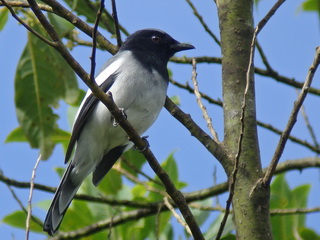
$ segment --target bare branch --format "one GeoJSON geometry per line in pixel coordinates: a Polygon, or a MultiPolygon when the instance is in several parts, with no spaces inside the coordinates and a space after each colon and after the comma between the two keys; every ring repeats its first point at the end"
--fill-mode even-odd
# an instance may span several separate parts
{"type": "MultiPolygon", "coordinates": [[[[320,154],[320,148],[317,146],[315,146],[308,142],[304,140],[302,140],[294,136],[290,135],[289,138],[291,141],[301,145],[313,151],[318,154],[320,154]]],[[[258,120],[257,121],[257,125],[281,136],[282,132],[282,131],[276,128],[270,124],[264,123],[258,120]]],[[[188,83],[184,84],[179,83],[172,79],[170,79],[170,82],[174,85],[180,88],[184,89],[193,94],[194,94],[195,89],[191,87],[188,83]]],[[[198,92],[200,93],[202,98],[206,100],[210,103],[214,104],[218,106],[223,107],[223,104],[221,100],[216,100],[210,97],[206,94],[202,92],[198,92]]]]}
{"type": "Polygon", "coordinates": [[[291,131],[292,130],[297,119],[297,116],[302,105],[307,95],[308,91],[313,79],[315,73],[320,62],[320,47],[317,47],[315,56],[312,64],[309,69],[304,86],[301,91],[295,103],[291,113],[286,127],[281,136],[273,157],[269,167],[263,179],[263,184],[268,185],[270,184],[273,175],[276,169],[278,163],[282,154],[287,141],[291,131]]]}
{"type": "Polygon", "coordinates": [[[96,18],[92,34],[92,53],[90,58],[91,60],[91,68],[90,77],[91,81],[96,81],[94,80],[95,76],[95,72],[96,62],[95,64],[96,51],[97,41],[96,43],[98,28],[102,12],[105,6],[104,4],[104,0],[101,0],[100,2],[100,6],[96,15],[96,18]]]}
{"type": "Polygon", "coordinates": [[[38,158],[32,171],[31,179],[30,182],[30,186],[28,202],[28,209],[26,223],[26,240],[30,239],[29,238],[30,226],[30,222],[32,214],[32,199],[34,187],[34,182],[36,175],[36,171],[39,164],[42,159],[41,158],[41,153],[38,158]]]}
{"type": "Polygon", "coordinates": [[[311,213],[320,212],[320,207],[315,207],[313,208],[306,208],[288,209],[274,209],[270,210],[270,214],[271,216],[280,215],[291,215],[302,214],[311,213]]]}
{"type": "Polygon", "coordinates": [[[172,214],[182,226],[183,226],[190,236],[192,236],[192,235],[191,231],[189,227],[181,217],[175,210],[173,206],[169,202],[167,197],[164,197],[164,205],[170,210],[172,214]]]}
{"type": "Polygon", "coordinates": [[[112,8],[112,16],[114,20],[115,29],[116,33],[117,41],[118,50],[121,47],[122,43],[120,31],[119,26],[118,16],[117,13],[116,2],[115,0],[111,0],[112,8]]]}
{"type": "Polygon", "coordinates": [[[141,175],[147,179],[151,182],[153,182],[157,184],[158,185],[163,187],[163,184],[160,182],[156,180],[155,180],[146,174],[142,171],[137,168],[131,163],[123,156],[121,156],[120,159],[128,166],[137,173],[141,175]]]}
{"type": "Polygon", "coordinates": [[[114,169],[125,176],[132,181],[137,184],[139,184],[145,187],[146,190],[160,194],[165,197],[166,197],[169,195],[165,192],[150,186],[145,182],[141,181],[136,177],[126,170],[122,168],[121,168],[120,164],[116,164],[113,166],[113,170],[114,169]]]}
{"type": "MultiPolygon", "coordinates": [[[[41,0],[44,2],[48,5],[51,6],[54,13],[68,21],[72,24],[90,37],[92,37],[93,28],[79,18],[55,0],[41,0]]],[[[96,39],[100,47],[107,50],[108,51],[112,54],[116,54],[117,48],[105,38],[102,34],[98,32],[97,35],[97,39],[96,39]]]]}
{"type": "Polygon", "coordinates": [[[165,107],[173,117],[174,117],[188,129],[192,135],[192,136],[196,137],[199,141],[199,142],[203,144],[207,150],[221,162],[223,162],[227,161],[228,156],[227,156],[223,145],[214,141],[211,137],[200,128],[193,120],[190,115],[185,113],[175,104],[167,97],[165,103],[165,107]]]}
{"type": "MultiPolygon", "coordinates": [[[[7,184],[7,186],[12,195],[14,199],[18,204],[24,213],[28,214],[28,211],[24,206],[22,202],[18,197],[14,191],[11,187],[11,186],[7,184]]],[[[43,225],[43,224],[39,219],[35,217],[31,214],[31,217],[30,217],[33,222],[42,227],[43,225]]]]}
{"type": "Polygon", "coordinates": [[[213,38],[216,43],[220,46],[220,42],[218,38],[215,35],[210,29],[203,19],[203,18],[199,13],[194,5],[191,1],[192,0],[186,0],[189,5],[193,11],[194,15],[197,17],[201,24],[204,28],[207,33],[213,38]]]}
{"type": "MultiPolygon", "coordinates": [[[[281,75],[277,72],[273,70],[267,70],[255,67],[253,72],[259,75],[271,78],[277,81],[288,85],[292,87],[299,88],[301,89],[303,86],[303,82],[300,82],[293,78],[291,78],[281,75]]],[[[221,64],[221,58],[204,56],[205,57],[196,57],[197,64],[198,63],[212,63],[221,64]]],[[[175,57],[171,58],[171,62],[173,62],[181,64],[191,64],[192,62],[192,58],[184,57],[175,57]]],[[[320,89],[310,87],[309,90],[310,93],[315,95],[320,96],[320,89]]]]}
{"type": "Polygon", "coordinates": [[[197,60],[193,59],[192,66],[193,67],[192,74],[192,79],[194,87],[194,93],[196,97],[198,105],[202,112],[203,116],[207,123],[207,127],[208,127],[214,139],[218,144],[219,142],[218,136],[217,134],[213,127],[211,118],[209,116],[206,108],[203,104],[201,100],[202,97],[199,91],[197,79],[196,65],[196,61],[197,60]]]}
{"type": "MultiPolygon", "coordinates": [[[[317,140],[317,138],[314,130],[310,122],[304,106],[303,104],[301,107],[301,114],[303,118],[307,128],[309,132],[314,145],[315,145],[316,148],[319,149],[319,145],[320,146],[317,140]]],[[[296,89],[297,94],[299,94],[298,90],[296,89]]]]}
{"type": "MultiPolygon", "coordinates": [[[[303,214],[320,212],[320,207],[316,207],[312,208],[302,208],[284,209],[271,209],[270,211],[270,215],[272,216],[279,215],[281,216],[286,215],[290,215],[303,214]]],[[[219,206],[204,206],[196,203],[192,203],[188,205],[192,208],[193,208],[205,211],[217,211],[224,212],[227,210],[219,206]]],[[[230,211],[231,213],[233,212],[231,211],[230,211]]]]}
{"type": "Polygon", "coordinates": [[[22,25],[30,32],[43,41],[49,45],[53,47],[54,47],[54,43],[50,41],[44,37],[32,28],[17,15],[9,4],[4,0],[0,0],[3,4],[10,12],[13,17],[22,25]]]}

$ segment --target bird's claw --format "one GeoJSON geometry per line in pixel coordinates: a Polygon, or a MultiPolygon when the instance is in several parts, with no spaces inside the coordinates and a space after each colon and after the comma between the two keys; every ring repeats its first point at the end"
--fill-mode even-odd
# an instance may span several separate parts
{"type": "MultiPolygon", "coordinates": [[[[127,119],[127,116],[124,110],[124,108],[119,108],[120,112],[121,112],[125,119],[127,119]]],[[[113,120],[113,126],[116,127],[119,125],[119,121],[118,123],[114,117],[113,120]]]]}
{"type": "Polygon", "coordinates": [[[140,149],[136,146],[133,147],[134,150],[139,150],[139,152],[143,152],[147,150],[150,146],[149,141],[148,143],[147,138],[150,136],[142,136],[144,137],[140,137],[145,141],[145,146],[142,148],[144,149],[140,149]]]}

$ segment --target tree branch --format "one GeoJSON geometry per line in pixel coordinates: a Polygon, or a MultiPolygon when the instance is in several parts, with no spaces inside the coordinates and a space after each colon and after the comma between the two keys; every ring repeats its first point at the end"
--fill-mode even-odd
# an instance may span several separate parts
{"type": "Polygon", "coordinates": [[[312,64],[309,69],[304,85],[295,103],[291,113],[286,127],[282,134],[281,133],[280,139],[271,162],[269,167],[265,175],[264,174],[263,183],[265,185],[269,185],[271,181],[273,175],[276,169],[276,167],[279,161],[282,154],[287,141],[291,131],[293,128],[297,120],[297,116],[302,105],[307,95],[315,73],[320,63],[320,47],[317,47],[315,56],[312,64]]]}
{"type": "MultiPolygon", "coordinates": [[[[291,141],[301,145],[305,147],[318,154],[320,154],[320,150],[318,146],[312,144],[304,140],[298,138],[294,136],[290,135],[289,138],[291,141]]],[[[264,123],[258,120],[257,121],[257,125],[268,130],[269,130],[274,133],[280,135],[282,134],[282,131],[276,128],[270,124],[264,123]]],[[[195,89],[191,87],[188,83],[184,84],[179,83],[172,79],[170,79],[170,82],[174,85],[182,89],[186,90],[190,93],[194,94],[195,89]]],[[[206,94],[202,92],[199,92],[202,98],[208,101],[209,103],[214,104],[218,106],[223,107],[223,103],[220,99],[216,100],[210,97],[206,94]]]]}
{"type": "Polygon", "coordinates": [[[118,15],[117,13],[116,2],[115,0],[111,0],[112,6],[112,16],[114,20],[115,32],[116,32],[117,42],[118,50],[121,47],[122,43],[120,31],[119,26],[118,15]]]}
{"type": "Polygon", "coordinates": [[[196,137],[215,158],[219,161],[224,163],[226,161],[227,157],[225,150],[222,144],[216,142],[206,133],[194,122],[190,115],[185,113],[175,104],[167,97],[165,103],[165,107],[172,116],[174,117],[187,128],[190,132],[192,136],[196,137]]]}
{"type": "Polygon", "coordinates": [[[220,47],[220,42],[218,38],[215,35],[210,29],[203,19],[203,18],[199,13],[194,5],[191,1],[192,0],[186,0],[186,1],[189,5],[193,11],[194,14],[198,19],[201,24],[205,30],[213,39],[220,47]]]}
{"type": "Polygon", "coordinates": [[[54,47],[54,43],[50,41],[44,37],[36,31],[20,18],[19,17],[12,8],[10,4],[11,2],[9,3],[4,0],[0,0],[3,4],[10,12],[13,17],[21,24],[30,32],[47,44],[53,47],[54,47]]]}
{"type": "Polygon", "coordinates": [[[194,93],[196,97],[199,107],[202,112],[203,117],[205,120],[207,124],[207,126],[214,139],[215,142],[219,143],[218,135],[217,134],[213,127],[211,118],[209,116],[206,108],[203,104],[201,100],[202,99],[201,95],[199,91],[197,79],[196,65],[196,61],[197,60],[193,59],[192,66],[193,67],[192,74],[192,80],[194,87],[194,93]]]}
{"type": "Polygon", "coordinates": [[[30,239],[29,238],[30,226],[30,221],[32,217],[32,199],[34,187],[34,182],[36,175],[36,171],[41,160],[42,160],[41,155],[41,153],[36,161],[36,162],[32,171],[32,173],[30,183],[29,195],[28,202],[28,207],[26,223],[26,240],[30,239]]]}

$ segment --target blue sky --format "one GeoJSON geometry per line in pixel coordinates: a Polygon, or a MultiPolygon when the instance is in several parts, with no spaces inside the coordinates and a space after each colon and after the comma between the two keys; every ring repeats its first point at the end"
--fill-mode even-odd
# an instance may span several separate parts
{"type": "MultiPolygon", "coordinates": [[[[290,77],[295,77],[298,81],[303,81],[312,62],[316,47],[319,42],[319,20],[317,15],[313,13],[306,13],[298,11],[299,1],[287,1],[280,9],[262,31],[258,38],[273,68],[281,74],[290,77]]],[[[0,131],[0,151],[1,155],[0,168],[4,175],[22,181],[30,181],[31,172],[38,155],[38,151],[30,148],[27,143],[4,143],[5,138],[12,130],[18,126],[14,106],[14,80],[15,70],[21,53],[26,42],[26,31],[11,18],[0,36],[0,69],[1,73],[0,90],[0,101],[2,105],[0,112],[2,127],[0,131]]],[[[220,50],[211,38],[205,33],[186,2],[165,0],[161,1],[122,1],[117,3],[119,19],[129,32],[148,27],[163,29],[179,41],[192,43],[197,48],[191,51],[180,53],[189,56],[220,56],[220,50]]],[[[217,179],[219,183],[226,180],[224,172],[215,159],[174,119],[164,109],[158,120],[147,133],[152,150],[160,161],[164,160],[173,150],[179,166],[180,179],[190,184],[184,191],[191,191],[211,186],[213,182],[212,174],[214,166],[217,166],[217,179]]],[[[258,119],[271,124],[280,129],[284,128],[296,96],[296,91],[292,88],[263,77],[256,77],[257,112],[258,119]]],[[[222,98],[221,87],[221,65],[198,64],[198,71],[199,89],[216,99],[222,98]]],[[[57,146],[52,156],[48,161],[40,163],[37,171],[36,182],[53,186],[57,186],[59,179],[52,169],[58,166],[63,166],[63,152],[61,146],[57,146]]],[[[296,171],[290,172],[287,177],[292,187],[303,184],[312,183],[312,187],[309,202],[310,207],[319,206],[319,170],[314,169],[301,172],[296,171]]],[[[181,101],[181,108],[186,112],[190,113],[197,123],[206,129],[205,123],[196,102],[195,97],[174,86],[169,86],[168,96],[180,95],[181,101]]],[[[267,166],[272,156],[279,137],[263,129],[258,128],[261,154],[263,166],[267,166]]],[[[213,32],[219,34],[217,12],[213,1],[199,1],[196,6],[213,32]]],[[[320,99],[310,95],[307,98],[305,107],[316,133],[320,133],[320,109],[317,107],[320,99]]],[[[0,183],[1,200],[0,218],[19,208],[5,185],[0,183]]],[[[281,160],[296,159],[315,155],[301,146],[289,142],[281,160]]],[[[173,78],[181,83],[190,82],[192,67],[170,63],[169,67],[173,72],[173,78]]],[[[221,108],[214,106],[210,106],[205,102],[213,119],[213,123],[221,139],[223,139],[223,116],[221,108]]],[[[72,53],[88,72],[90,64],[90,48],[78,47],[72,53]]],[[[0,223],[0,235],[4,239],[20,239],[24,237],[24,231],[19,231],[0,223]]],[[[293,131],[293,135],[312,141],[300,115],[297,124],[293,131]]],[[[272,6],[268,1],[262,1],[254,11],[256,24],[272,6]]],[[[61,107],[55,111],[61,116],[59,126],[66,130],[70,129],[66,116],[67,106],[61,102],[61,107]]],[[[308,225],[315,229],[320,221],[320,213],[307,215],[308,225]]],[[[98,70],[111,55],[107,53],[99,51],[97,57],[97,68],[98,70]]],[[[51,199],[53,195],[35,191],[33,202],[51,199]]],[[[26,206],[28,198],[29,191],[16,189],[16,192],[26,206]]],[[[33,212],[42,219],[46,213],[36,206],[33,212]]],[[[313,86],[320,88],[319,73],[314,80],[313,86]]],[[[258,54],[256,54],[256,66],[263,67],[258,54]]],[[[33,235],[32,239],[43,239],[45,235],[33,235]]],[[[146,165],[145,170],[151,174],[150,170],[146,165]]],[[[80,83],[81,88],[86,89],[85,85],[80,83]]]]}

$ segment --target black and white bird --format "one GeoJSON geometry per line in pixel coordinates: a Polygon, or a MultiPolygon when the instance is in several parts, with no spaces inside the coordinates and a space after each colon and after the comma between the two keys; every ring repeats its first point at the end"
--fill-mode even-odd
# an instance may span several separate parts
{"type": "MultiPolygon", "coordinates": [[[[141,136],[155,121],[165,101],[169,78],[167,68],[167,64],[170,58],[177,52],[195,48],[192,45],[178,42],[165,32],[154,29],[144,29],[136,32],[128,37],[119,50],[106,64],[104,69],[95,79],[98,85],[106,92],[110,91],[117,106],[123,109],[129,121],[141,136]]],[[[124,130],[116,124],[108,109],[89,90],[81,104],[76,116],[69,145],[66,153],[65,162],[71,161],[64,174],[55,194],[44,223],[44,231],[52,235],[56,232],[60,225],[64,215],[74,196],[86,177],[92,172],[92,183],[97,186],[124,151],[128,151],[133,145],[124,130]]]]}

